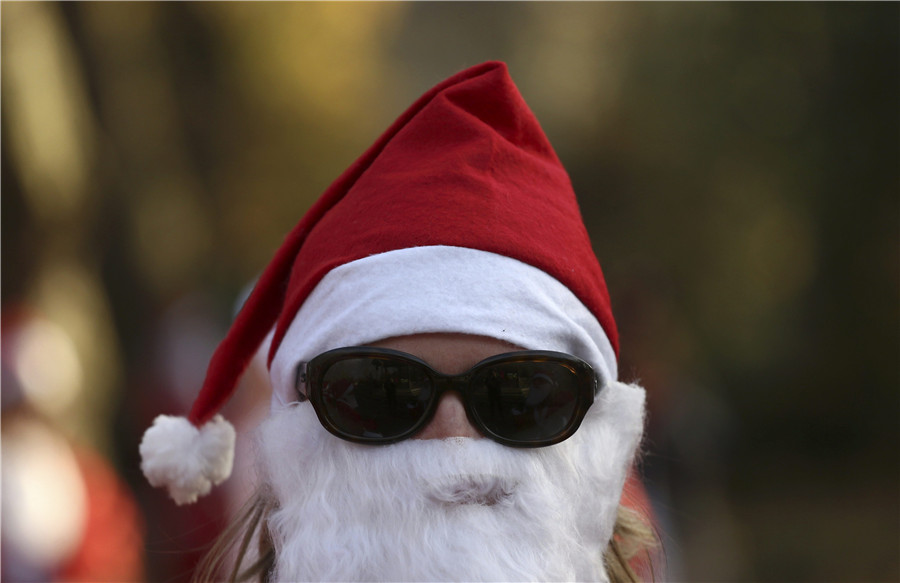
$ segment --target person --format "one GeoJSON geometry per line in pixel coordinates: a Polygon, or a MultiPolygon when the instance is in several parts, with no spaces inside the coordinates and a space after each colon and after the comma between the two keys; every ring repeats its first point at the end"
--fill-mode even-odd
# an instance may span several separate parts
{"type": "Polygon", "coordinates": [[[273,395],[270,415],[259,428],[260,489],[244,517],[224,537],[201,577],[213,577],[230,544],[238,546],[230,580],[256,576],[263,581],[634,580],[629,558],[646,540],[647,528],[619,503],[643,432],[645,390],[617,380],[618,337],[602,272],[589,240],[568,175],[502,62],[487,62],[458,73],[426,92],[330,187],[289,234],[251,293],[210,363],[206,379],[188,417],[160,416],[141,442],[142,469],[152,484],[166,487],[177,503],[189,503],[229,476],[235,432],[218,413],[256,350],[265,341],[273,395]]]}

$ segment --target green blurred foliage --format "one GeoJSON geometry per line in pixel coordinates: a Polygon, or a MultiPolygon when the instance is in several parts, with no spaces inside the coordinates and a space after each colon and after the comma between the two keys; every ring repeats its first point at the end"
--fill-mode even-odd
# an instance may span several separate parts
{"type": "Polygon", "coordinates": [[[157,319],[177,300],[202,289],[218,308],[216,325],[225,329],[238,291],[262,269],[284,236],[324,188],[420,93],[455,71],[487,59],[503,59],[572,175],[586,221],[608,280],[622,336],[622,376],[642,379],[652,399],[646,473],[661,502],[673,572],[685,580],[894,580],[898,578],[899,315],[898,164],[900,160],[900,4],[555,3],[149,3],[3,4],[2,27],[3,146],[2,251],[4,309],[27,302],[66,326],[78,345],[91,389],[60,422],[72,433],[115,455],[130,478],[139,430],[113,421],[132,410],[157,319]]]}

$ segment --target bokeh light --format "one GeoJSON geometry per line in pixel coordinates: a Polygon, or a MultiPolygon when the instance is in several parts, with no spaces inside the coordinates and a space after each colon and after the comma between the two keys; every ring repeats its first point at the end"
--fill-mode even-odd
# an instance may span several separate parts
{"type": "Polygon", "coordinates": [[[57,566],[72,553],[79,542],[86,519],[86,491],[74,455],[67,443],[38,423],[18,421],[4,427],[3,438],[3,531],[30,563],[57,566]]]}
{"type": "Polygon", "coordinates": [[[26,399],[37,409],[50,417],[59,417],[78,395],[83,388],[83,371],[73,341],[59,326],[47,321],[35,320],[30,323],[10,341],[14,342],[13,355],[13,366],[26,399]]]}

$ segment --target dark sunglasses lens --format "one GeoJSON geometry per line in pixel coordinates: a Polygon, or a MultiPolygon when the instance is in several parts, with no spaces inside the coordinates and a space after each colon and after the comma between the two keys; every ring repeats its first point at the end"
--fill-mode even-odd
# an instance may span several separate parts
{"type": "Polygon", "coordinates": [[[339,430],[351,436],[374,439],[390,439],[406,433],[424,416],[433,392],[432,382],[422,367],[416,364],[393,358],[372,356],[346,358],[330,365],[322,377],[322,400],[327,416],[339,430]]]}
{"type": "Polygon", "coordinates": [[[570,426],[578,408],[579,375],[563,363],[548,361],[504,363],[489,367],[477,373],[470,386],[470,406],[488,430],[500,437],[525,443],[551,440],[563,433],[570,426]]]}

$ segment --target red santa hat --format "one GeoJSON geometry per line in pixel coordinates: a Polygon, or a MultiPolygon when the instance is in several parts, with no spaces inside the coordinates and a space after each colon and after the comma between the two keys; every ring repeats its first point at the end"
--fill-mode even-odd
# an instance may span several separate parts
{"type": "Polygon", "coordinates": [[[491,336],[525,348],[557,350],[574,354],[590,362],[605,380],[615,380],[618,339],[605,282],[585,228],[568,175],[501,62],[486,62],[455,75],[426,92],[350,167],[330,187],[290,233],[271,261],[211,360],[205,382],[187,418],[160,416],[141,442],[142,470],[154,486],[166,486],[177,503],[193,502],[231,474],[235,430],[217,413],[232,395],[240,375],[268,335],[274,408],[293,401],[293,373],[298,363],[330,348],[363,344],[394,336],[434,332],[452,332],[491,336]]]}

